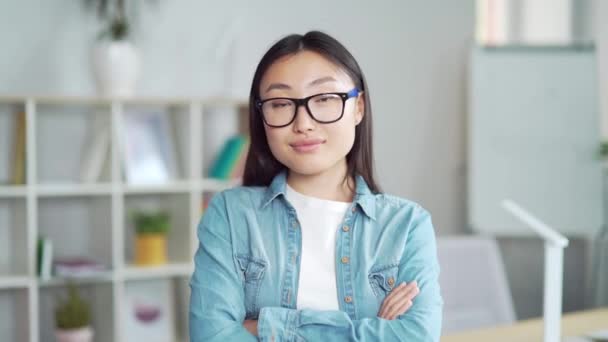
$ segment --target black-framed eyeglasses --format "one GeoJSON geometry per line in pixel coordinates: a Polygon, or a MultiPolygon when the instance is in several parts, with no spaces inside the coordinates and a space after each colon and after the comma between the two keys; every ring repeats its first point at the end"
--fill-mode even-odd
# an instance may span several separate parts
{"type": "Polygon", "coordinates": [[[304,106],[311,117],[316,121],[323,124],[328,124],[338,121],[343,117],[345,104],[348,99],[358,96],[361,92],[359,89],[355,88],[347,92],[335,92],[315,94],[305,98],[293,98],[281,97],[258,100],[255,104],[262,114],[263,119],[266,125],[276,128],[284,127],[290,125],[295,119],[299,107],[304,106]]]}

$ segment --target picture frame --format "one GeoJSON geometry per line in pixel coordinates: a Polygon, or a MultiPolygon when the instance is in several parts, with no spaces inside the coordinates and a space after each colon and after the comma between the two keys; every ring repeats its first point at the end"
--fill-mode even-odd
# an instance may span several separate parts
{"type": "Polygon", "coordinates": [[[176,158],[176,150],[170,118],[170,113],[164,110],[155,108],[133,109],[124,113],[123,138],[122,151],[123,157],[124,175],[127,183],[133,185],[156,184],[165,183],[177,178],[178,174],[176,158]]]}
{"type": "Polygon", "coordinates": [[[122,302],[124,306],[123,315],[123,335],[126,341],[166,342],[174,340],[176,327],[175,320],[175,302],[173,284],[171,279],[157,279],[159,280],[131,281],[125,284],[124,294],[126,298],[122,302]]]}

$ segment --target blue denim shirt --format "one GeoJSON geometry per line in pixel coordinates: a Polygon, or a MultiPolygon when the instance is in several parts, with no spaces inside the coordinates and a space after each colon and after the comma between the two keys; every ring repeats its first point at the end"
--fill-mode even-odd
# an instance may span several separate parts
{"type": "Polygon", "coordinates": [[[442,302],[438,280],[439,270],[434,232],[429,213],[414,202],[384,194],[373,194],[361,176],[356,177],[356,194],[341,226],[337,230],[335,260],[327,260],[336,264],[337,292],[340,311],[296,310],[300,261],[301,241],[300,225],[295,210],[285,198],[286,176],[284,172],[276,176],[269,187],[239,187],[221,192],[213,197],[198,227],[199,248],[195,256],[195,270],[191,278],[190,321],[190,341],[258,341],[243,326],[244,319],[258,319],[258,340],[267,341],[439,341],[441,328],[442,302]],[[394,286],[417,280],[420,292],[407,312],[393,321],[377,317],[380,305],[394,286]]]}

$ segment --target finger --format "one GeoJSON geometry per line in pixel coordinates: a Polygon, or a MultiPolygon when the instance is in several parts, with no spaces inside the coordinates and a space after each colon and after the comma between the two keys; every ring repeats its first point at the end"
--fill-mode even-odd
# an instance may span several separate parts
{"type": "Polygon", "coordinates": [[[388,317],[388,313],[396,311],[399,307],[403,306],[404,302],[409,299],[412,299],[418,292],[418,290],[416,282],[411,282],[401,291],[398,292],[393,296],[386,301],[385,306],[383,313],[385,317],[388,317]]]}
{"type": "Polygon", "coordinates": [[[401,309],[394,313],[394,314],[391,315],[390,314],[388,319],[391,320],[397,319],[397,317],[405,313],[410,309],[413,304],[414,303],[410,300],[408,300],[401,309]]]}
{"type": "Polygon", "coordinates": [[[396,287],[392,289],[388,295],[384,298],[381,308],[379,312],[379,316],[384,318],[391,303],[393,303],[395,298],[396,298],[405,291],[407,291],[409,284],[403,282],[396,287]]]}
{"type": "Polygon", "coordinates": [[[386,317],[386,314],[391,305],[399,298],[409,291],[413,285],[402,282],[399,286],[394,288],[384,299],[380,310],[378,316],[383,318],[386,317]]]}
{"type": "Polygon", "coordinates": [[[412,304],[413,299],[419,292],[418,288],[414,287],[404,296],[398,298],[398,302],[387,308],[386,315],[388,317],[395,317],[406,312],[404,311],[408,309],[412,304]]]}
{"type": "Polygon", "coordinates": [[[403,291],[394,297],[391,302],[387,305],[385,313],[387,316],[392,313],[396,311],[401,307],[408,301],[412,300],[419,292],[418,286],[412,285],[407,290],[403,291]]]}
{"type": "Polygon", "coordinates": [[[401,291],[405,288],[407,284],[404,282],[392,289],[390,293],[384,298],[379,312],[378,315],[380,318],[385,313],[386,309],[387,301],[388,301],[396,294],[401,291]]]}

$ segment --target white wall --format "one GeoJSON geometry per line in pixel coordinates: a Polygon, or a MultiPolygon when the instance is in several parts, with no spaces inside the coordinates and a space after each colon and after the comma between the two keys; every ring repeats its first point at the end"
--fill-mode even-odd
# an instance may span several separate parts
{"type": "MultiPolygon", "coordinates": [[[[248,94],[253,71],[262,54],[275,40],[288,33],[303,33],[310,29],[322,29],[340,39],[357,58],[368,78],[374,110],[377,165],[379,180],[385,191],[417,200],[432,212],[437,229],[442,233],[464,232],[465,228],[465,151],[465,65],[468,48],[472,41],[474,21],[474,0],[448,2],[439,0],[330,2],[319,0],[291,2],[272,0],[261,2],[244,1],[206,2],[194,0],[153,1],[142,11],[136,33],[143,58],[143,73],[138,92],[142,95],[182,95],[201,96],[212,95],[222,91],[222,68],[214,59],[218,36],[236,14],[244,13],[244,30],[237,40],[232,71],[233,95],[244,97],[248,94]]],[[[90,69],[90,49],[97,27],[94,15],[83,11],[83,1],[67,0],[42,1],[25,0],[13,2],[0,11],[0,41],[3,45],[0,61],[0,93],[92,94],[95,90],[90,69]]]]}
{"type": "Polygon", "coordinates": [[[600,97],[602,112],[602,135],[604,139],[608,139],[608,2],[601,0],[595,0],[594,5],[594,18],[593,22],[595,30],[595,35],[597,47],[598,55],[599,78],[600,84],[600,97]]]}

